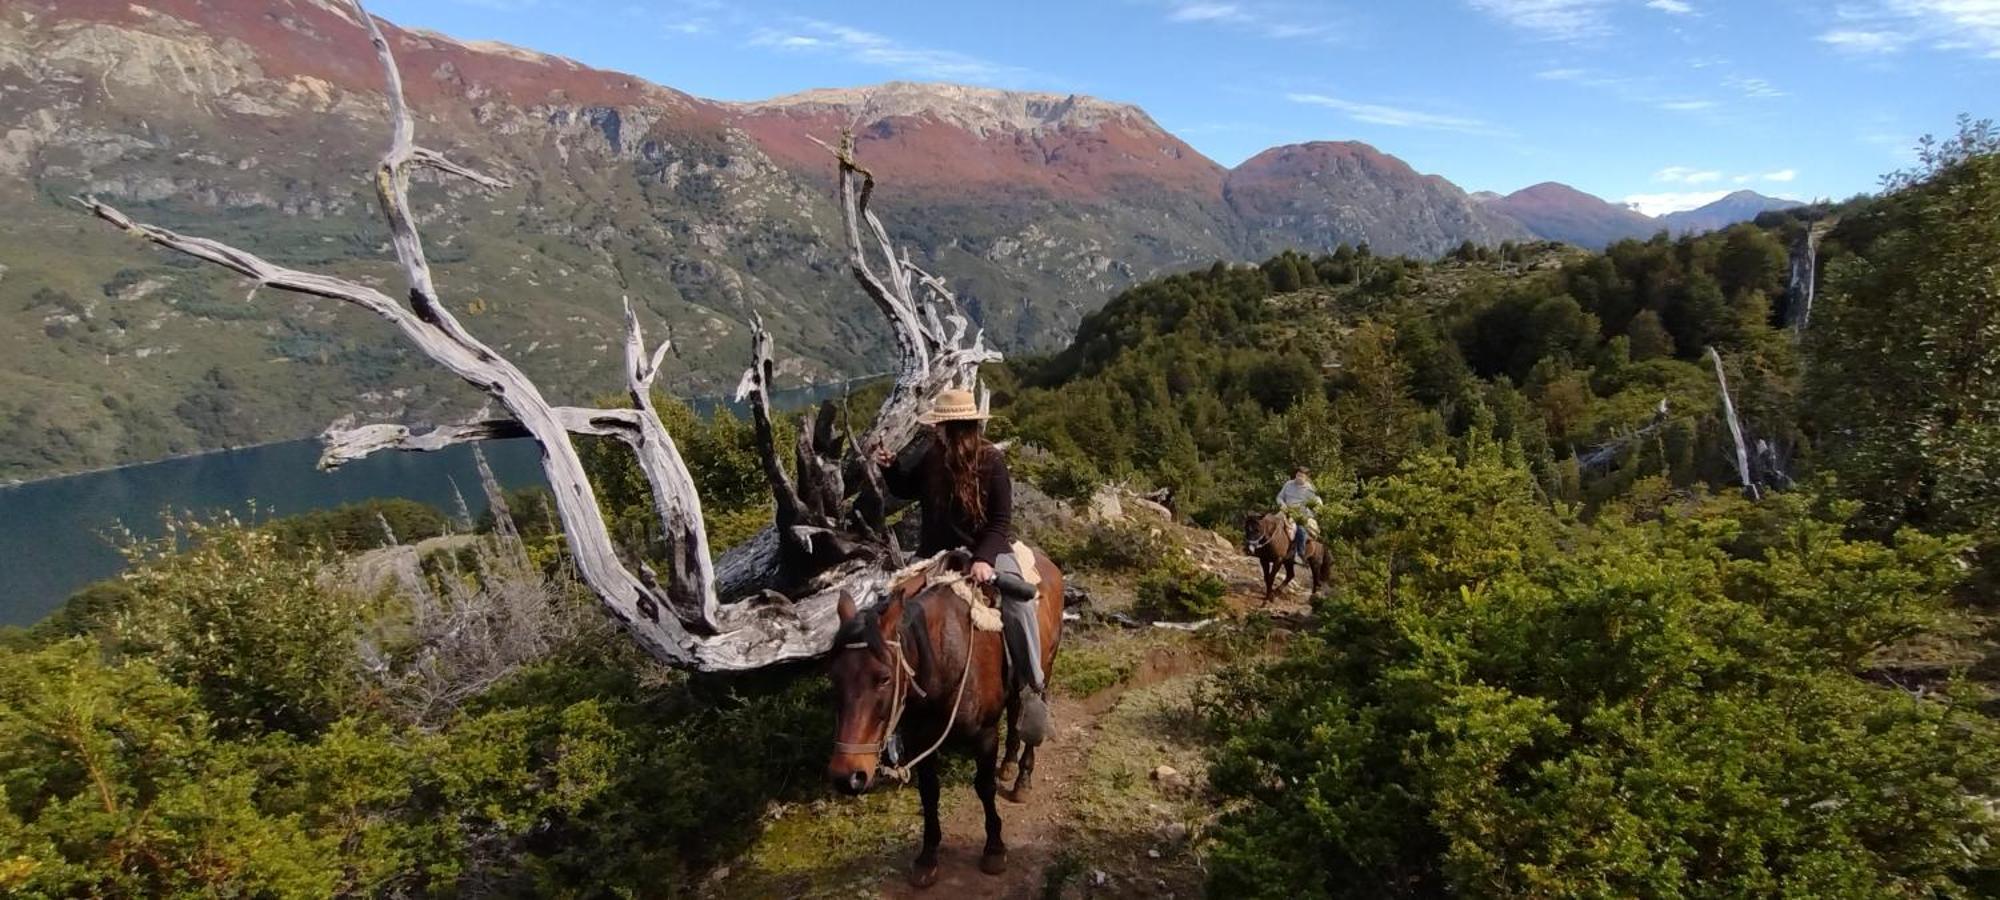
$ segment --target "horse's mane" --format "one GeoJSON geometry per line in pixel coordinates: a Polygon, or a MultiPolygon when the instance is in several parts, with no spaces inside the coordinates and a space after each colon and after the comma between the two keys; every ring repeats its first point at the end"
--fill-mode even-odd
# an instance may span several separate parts
{"type": "Polygon", "coordinates": [[[872,606],[859,612],[840,626],[835,637],[835,647],[848,647],[860,645],[879,655],[888,653],[881,634],[879,608],[872,606]]]}
{"type": "MultiPolygon", "coordinates": [[[[903,610],[899,630],[905,653],[912,663],[920,667],[928,663],[932,656],[931,639],[926,625],[925,606],[921,601],[929,589],[925,588],[900,599],[903,610]]],[[[887,603],[861,610],[838,629],[835,636],[835,647],[862,646],[877,655],[886,656],[889,652],[881,627],[882,612],[887,603]]]]}

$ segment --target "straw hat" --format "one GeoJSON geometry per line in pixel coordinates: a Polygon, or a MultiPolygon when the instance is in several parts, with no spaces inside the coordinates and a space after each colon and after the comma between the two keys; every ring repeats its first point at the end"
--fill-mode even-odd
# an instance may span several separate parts
{"type": "Polygon", "coordinates": [[[918,417],[922,424],[934,425],[952,421],[976,421],[991,418],[988,414],[980,410],[978,402],[971,391],[954,389],[941,392],[933,402],[928,410],[918,417]]]}

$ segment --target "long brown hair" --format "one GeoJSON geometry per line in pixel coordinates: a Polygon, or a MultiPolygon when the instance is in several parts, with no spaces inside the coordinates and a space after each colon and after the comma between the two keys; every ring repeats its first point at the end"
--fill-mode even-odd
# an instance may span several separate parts
{"type": "Polygon", "coordinates": [[[951,491],[959,507],[975,526],[984,524],[985,514],[980,468],[988,444],[983,437],[981,423],[977,421],[958,420],[941,423],[938,430],[951,491]]]}

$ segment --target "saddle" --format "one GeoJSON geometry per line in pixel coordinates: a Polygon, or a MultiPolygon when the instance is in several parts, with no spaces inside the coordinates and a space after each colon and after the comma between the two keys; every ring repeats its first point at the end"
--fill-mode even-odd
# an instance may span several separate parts
{"type": "Polygon", "coordinates": [[[1039,596],[1040,572],[1031,562],[1037,558],[1033,549],[1024,542],[1015,541],[1010,551],[1021,568],[1021,574],[1000,573],[989,590],[980,590],[969,578],[970,554],[962,550],[943,552],[905,567],[892,575],[889,580],[892,590],[913,593],[926,588],[945,586],[969,605],[974,626],[981,631],[996,632],[1002,630],[1002,619],[997,603],[1001,594],[1019,602],[1034,602],[1039,596]]]}

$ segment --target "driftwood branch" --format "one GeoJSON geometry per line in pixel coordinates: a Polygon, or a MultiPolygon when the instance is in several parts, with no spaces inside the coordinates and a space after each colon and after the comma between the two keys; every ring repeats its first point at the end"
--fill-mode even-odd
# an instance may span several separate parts
{"type": "Polygon", "coordinates": [[[977,366],[1000,356],[988,348],[944,283],[898,254],[879,218],[868,207],[875,180],[853,162],[851,138],[836,151],[853,275],[889,321],[899,346],[897,382],[862,440],[850,440],[830,404],[798,435],[795,483],[781,466],[770,409],[771,341],[760,320],[752,324],[752,365],[744,380],[777,510],[775,525],[714,560],[693,477],[656,409],[652,391],[672,341],[649,347],[633,303],[625,302],[624,373],[631,409],[554,406],[514,363],[467,331],[439,295],[407,195],[412,169],[425,166],[493,190],[508,184],[418,145],[393,51],[377,22],[355,2],[385,76],[391,141],[372,177],[405,284],[402,300],[356,281],[283,267],[236,247],[138,222],[93,197],[77,198],[94,215],[148,242],[216,264],[277,290],[351,303],[384,319],[427,356],[497,402],[506,414],[415,433],[400,425],[335,423],[323,436],[322,468],[332,468],[381,450],[428,451],[483,440],[524,437],[536,440],[576,571],[649,654],[670,665],[703,670],[741,670],[817,655],[830,649],[838,596],[879,597],[902,559],[884,522],[889,503],[872,460],[874,448],[902,449],[917,433],[917,415],[939,390],[978,386],[977,366]],[[615,545],[572,435],[616,438],[630,449],[648,483],[671,571],[662,575],[642,562],[627,562],[615,545]]]}

